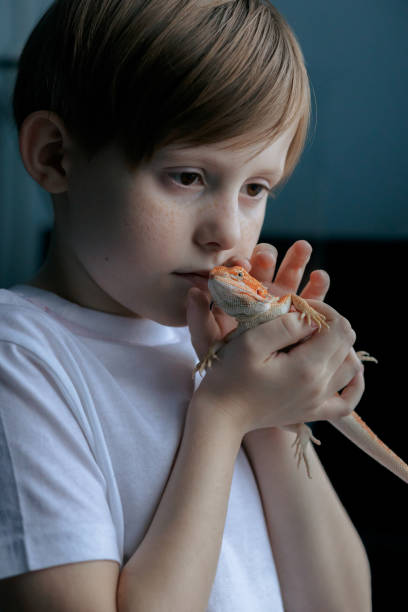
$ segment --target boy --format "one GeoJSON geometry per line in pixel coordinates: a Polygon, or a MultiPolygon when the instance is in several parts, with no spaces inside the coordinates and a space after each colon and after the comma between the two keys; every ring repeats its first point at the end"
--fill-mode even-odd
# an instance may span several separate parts
{"type": "MultiPolygon", "coordinates": [[[[326,304],[316,304],[331,326],[316,335],[294,312],[250,331],[232,343],[194,392],[190,375],[196,361],[186,324],[199,357],[231,324],[224,315],[210,312],[206,285],[209,270],[215,265],[241,263],[261,280],[272,281],[276,256],[272,246],[257,244],[269,191],[288,178],[302,150],[309,117],[309,90],[302,55],[292,32],[270,3],[259,0],[57,0],[31,35],[22,56],[13,100],[23,162],[31,176],[52,195],[56,220],[46,264],[29,283],[1,292],[1,372],[2,514],[5,520],[1,555],[2,598],[10,610],[89,611],[186,611],[369,610],[369,569],[362,545],[311,449],[311,482],[293,460],[293,434],[282,429],[294,423],[337,417],[354,409],[363,392],[362,367],[352,348],[356,336],[347,321],[326,304]]],[[[311,250],[307,243],[299,241],[288,251],[271,290],[296,292],[311,250]]],[[[324,272],[314,272],[303,296],[323,300],[329,282],[324,272]]]]}

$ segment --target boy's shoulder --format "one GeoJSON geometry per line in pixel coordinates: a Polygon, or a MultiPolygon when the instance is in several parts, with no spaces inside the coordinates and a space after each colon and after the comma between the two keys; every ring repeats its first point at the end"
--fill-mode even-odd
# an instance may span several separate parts
{"type": "Polygon", "coordinates": [[[40,323],[45,318],[47,318],[45,308],[41,307],[32,300],[16,291],[9,289],[0,289],[0,329],[3,330],[6,326],[5,324],[14,321],[17,326],[20,325],[28,324],[31,322],[36,322],[40,323]]]}
{"type": "Polygon", "coordinates": [[[0,342],[5,342],[15,344],[32,352],[39,353],[46,351],[53,344],[57,343],[61,347],[64,343],[69,332],[57,321],[51,316],[46,306],[39,304],[17,291],[6,289],[0,289],[0,342]]]}
{"type": "MultiPolygon", "coordinates": [[[[5,307],[10,306],[10,307],[22,305],[20,306],[30,305],[29,301],[21,295],[9,289],[1,288],[0,291],[0,305],[5,307]]],[[[32,302],[31,306],[33,306],[32,302]]]]}
{"type": "Polygon", "coordinates": [[[63,390],[71,400],[77,396],[75,384],[81,377],[81,369],[87,362],[87,354],[79,340],[61,322],[56,319],[46,305],[36,301],[31,295],[26,295],[13,287],[13,290],[0,290],[0,377],[5,373],[17,380],[33,371],[43,374],[37,380],[48,380],[53,388],[63,390]]]}
{"type": "Polygon", "coordinates": [[[50,323],[47,307],[39,303],[27,296],[22,294],[18,290],[8,289],[0,289],[0,329],[5,328],[5,323],[13,320],[17,324],[23,325],[31,323],[50,323]]]}

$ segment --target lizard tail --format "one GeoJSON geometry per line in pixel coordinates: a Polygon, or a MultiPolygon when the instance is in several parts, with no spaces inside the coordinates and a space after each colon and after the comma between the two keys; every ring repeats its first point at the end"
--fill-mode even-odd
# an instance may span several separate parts
{"type": "Polygon", "coordinates": [[[408,465],[379,439],[376,435],[366,424],[356,412],[352,413],[335,421],[328,421],[335,427],[366,453],[379,463],[392,472],[406,483],[408,483],[408,465]]]}

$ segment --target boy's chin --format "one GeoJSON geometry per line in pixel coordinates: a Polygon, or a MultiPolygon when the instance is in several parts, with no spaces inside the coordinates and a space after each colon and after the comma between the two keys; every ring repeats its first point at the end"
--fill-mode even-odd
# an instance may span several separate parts
{"type": "Polygon", "coordinates": [[[178,313],[168,313],[163,316],[155,316],[151,319],[163,325],[174,327],[183,327],[187,325],[186,313],[184,309],[184,312],[178,313]]]}
{"type": "Polygon", "coordinates": [[[183,327],[187,325],[186,306],[173,304],[172,308],[168,307],[166,310],[162,309],[155,310],[150,313],[146,312],[143,318],[149,319],[163,325],[174,327],[183,327]]]}

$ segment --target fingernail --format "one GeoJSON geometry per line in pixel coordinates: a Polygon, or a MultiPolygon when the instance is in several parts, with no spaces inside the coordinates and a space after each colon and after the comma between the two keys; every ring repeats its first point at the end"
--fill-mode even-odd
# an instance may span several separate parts
{"type": "Polygon", "coordinates": [[[257,249],[257,254],[268,255],[272,256],[272,257],[276,258],[277,254],[277,249],[272,245],[270,245],[264,244],[257,249]]]}
{"type": "Polygon", "coordinates": [[[275,260],[277,257],[277,249],[273,246],[271,245],[269,248],[269,253],[275,260]]]}
{"type": "Polygon", "coordinates": [[[259,258],[257,263],[261,265],[263,267],[269,267],[270,265],[275,263],[277,258],[277,252],[275,252],[271,249],[267,248],[269,249],[260,250],[257,254],[258,259],[259,258]]]}

